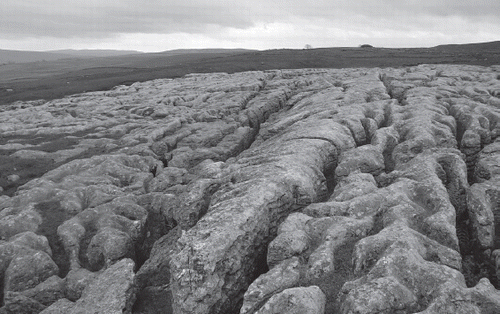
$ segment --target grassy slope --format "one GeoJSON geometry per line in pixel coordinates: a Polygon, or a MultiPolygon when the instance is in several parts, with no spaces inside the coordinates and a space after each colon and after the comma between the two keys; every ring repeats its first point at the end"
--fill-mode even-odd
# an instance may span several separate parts
{"type": "Polygon", "coordinates": [[[232,73],[241,71],[298,68],[316,68],[320,67],[333,68],[358,67],[394,67],[414,65],[425,63],[435,63],[489,65],[500,64],[500,42],[491,43],[460,45],[449,45],[432,48],[412,48],[398,49],[376,48],[327,48],[304,50],[294,50],[288,49],[244,52],[240,51],[206,52],[175,55],[161,53],[102,58],[82,59],[68,59],[55,61],[5,65],[0,66],[0,104],[6,104],[17,100],[52,99],[79,92],[109,89],[117,85],[160,78],[173,78],[196,72],[225,72],[232,73]]]}
{"type": "Polygon", "coordinates": [[[9,63],[30,62],[38,61],[42,60],[51,61],[63,58],[69,58],[73,56],[59,52],[45,52],[29,51],[7,50],[0,49],[0,65],[9,63]]]}

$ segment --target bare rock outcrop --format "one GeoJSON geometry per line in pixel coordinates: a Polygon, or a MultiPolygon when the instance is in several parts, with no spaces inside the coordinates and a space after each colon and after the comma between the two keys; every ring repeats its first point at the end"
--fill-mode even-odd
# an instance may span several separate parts
{"type": "Polygon", "coordinates": [[[284,310],[288,313],[292,313],[317,314],[324,313],[324,310],[326,299],[324,294],[319,287],[315,286],[309,287],[299,287],[287,289],[269,299],[266,303],[257,313],[262,314],[283,313],[284,310]]]}
{"type": "Polygon", "coordinates": [[[161,79],[48,101],[18,102],[0,108],[0,304],[0,313],[157,313],[248,313],[496,313],[500,307],[499,186],[500,84],[497,67],[449,65],[424,65],[394,69],[309,69],[260,71],[237,73],[191,74],[179,79],[161,79]]]}
{"type": "Polygon", "coordinates": [[[125,258],[120,261],[103,272],[83,290],[82,295],[76,302],[67,301],[54,303],[43,311],[43,313],[56,313],[65,311],[65,313],[130,313],[135,299],[135,290],[133,285],[134,275],[134,264],[132,260],[125,258]]]}

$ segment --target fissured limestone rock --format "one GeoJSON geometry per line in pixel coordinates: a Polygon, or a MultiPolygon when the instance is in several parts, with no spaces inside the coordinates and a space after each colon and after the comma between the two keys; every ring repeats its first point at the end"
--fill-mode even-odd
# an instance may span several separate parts
{"type": "Polygon", "coordinates": [[[40,314],[63,314],[70,313],[70,310],[74,307],[74,303],[68,300],[69,299],[62,298],[57,301],[50,306],[41,311],[40,314]]]}
{"type": "Polygon", "coordinates": [[[50,277],[46,280],[35,287],[21,292],[24,295],[31,298],[44,305],[48,306],[65,296],[65,280],[56,275],[50,277]]]}
{"type": "Polygon", "coordinates": [[[65,297],[70,300],[74,301],[78,300],[81,296],[82,291],[99,275],[84,268],[79,268],[75,269],[69,271],[65,278],[65,297]]]}
{"type": "Polygon", "coordinates": [[[58,267],[48,254],[42,251],[25,251],[13,257],[5,272],[4,287],[4,291],[22,291],[34,287],[48,278],[58,273],[59,269],[58,267]]]}
{"type": "Polygon", "coordinates": [[[83,290],[81,297],[67,313],[111,313],[131,313],[131,309],[134,301],[136,292],[133,286],[134,274],[133,270],[134,262],[130,259],[126,258],[121,260],[107,269],[102,273],[83,290]]]}
{"type": "Polygon", "coordinates": [[[268,272],[262,275],[251,284],[244,296],[244,300],[243,305],[240,311],[241,314],[254,313],[261,306],[264,301],[273,295],[289,288],[296,286],[299,282],[301,275],[300,270],[301,264],[298,257],[292,257],[292,258],[282,261],[268,272]]]}
{"type": "Polygon", "coordinates": [[[261,309],[256,313],[261,314],[266,314],[290,313],[297,314],[301,313],[308,314],[319,314],[324,313],[326,299],[324,294],[318,286],[311,286],[309,287],[300,287],[287,289],[271,297],[261,309]]]}
{"type": "Polygon", "coordinates": [[[47,308],[42,304],[33,299],[26,296],[18,292],[7,291],[4,297],[4,301],[5,305],[0,309],[3,313],[9,313],[29,314],[38,313],[47,308]]]}
{"type": "Polygon", "coordinates": [[[401,68],[276,70],[260,72],[193,74],[177,79],[162,79],[47,101],[20,102],[2,107],[0,111],[1,150],[7,164],[0,177],[0,204],[0,274],[19,291],[5,291],[5,309],[38,311],[46,305],[51,313],[130,311],[135,288],[140,290],[136,310],[145,312],[159,308],[176,313],[202,314],[238,312],[243,299],[243,312],[261,311],[266,301],[270,311],[308,312],[309,306],[288,308],[289,300],[299,300],[306,286],[318,285],[326,297],[325,311],[345,313],[411,312],[432,313],[497,313],[499,294],[484,278],[473,288],[466,288],[459,269],[479,257],[487,267],[476,276],[488,276],[495,283],[497,238],[497,141],[500,131],[498,67],[451,65],[421,65],[401,68]],[[51,265],[52,257],[61,267],[61,272],[33,282],[32,269],[19,267],[18,258],[41,255],[45,258],[37,265],[51,265]],[[478,254],[466,256],[462,264],[458,252],[465,242],[477,243],[478,254]],[[134,281],[128,256],[143,264],[134,281]],[[102,301],[115,308],[90,309],[101,306],[96,296],[107,296],[116,301],[102,301]],[[48,305],[60,296],[62,280],[67,298],[48,305]],[[94,284],[97,276],[108,290],[99,290],[94,284]],[[124,278],[120,285],[104,284],[120,277],[124,278]],[[94,297],[80,296],[82,289],[91,290],[94,297]],[[112,267],[125,262],[120,271],[112,267]],[[95,273],[81,267],[103,270],[95,273]],[[267,273],[267,256],[272,267],[267,273]]]}
{"type": "Polygon", "coordinates": [[[495,238],[495,223],[494,214],[496,202],[491,199],[491,195],[500,195],[500,187],[489,183],[489,182],[473,184],[467,192],[467,204],[473,235],[482,249],[494,248],[495,239],[497,243],[499,242],[495,238]]]}

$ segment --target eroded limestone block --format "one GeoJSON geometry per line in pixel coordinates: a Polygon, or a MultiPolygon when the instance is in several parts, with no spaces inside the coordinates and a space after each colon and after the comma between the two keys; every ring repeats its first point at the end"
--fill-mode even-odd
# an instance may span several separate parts
{"type": "Polygon", "coordinates": [[[90,264],[98,269],[103,266],[124,257],[131,257],[135,256],[135,245],[143,236],[148,213],[146,209],[136,204],[135,198],[119,197],[110,202],[94,208],[90,208],[83,211],[65,222],[58,227],[57,232],[62,241],[70,262],[71,269],[76,269],[80,267],[83,262],[80,259],[81,242],[84,237],[89,236],[91,231],[97,231],[91,243],[94,249],[90,249],[88,256],[90,264]]]}
{"type": "Polygon", "coordinates": [[[26,314],[39,313],[47,307],[45,306],[34,299],[26,296],[18,292],[6,291],[4,298],[4,306],[0,309],[5,313],[13,313],[26,314]]]}
{"type": "Polygon", "coordinates": [[[300,287],[287,289],[271,297],[261,309],[256,313],[261,314],[269,313],[270,314],[287,313],[300,314],[298,313],[311,314],[319,314],[324,313],[326,299],[324,294],[318,286],[311,286],[309,287],[300,287]]]}
{"type": "MultiPolygon", "coordinates": [[[[82,243],[93,243],[87,252],[94,266],[109,256],[109,270],[125,256],[133,255],[129,247],[139,248],[142,260],[152,253],[136,277],[144,302],[162,298],[167,301],[154,303],[176,313],[204,314],[234,311],[241,301],[256,311],[273,298],[270,309],[285,310],[283,289],[303,287],[301,280],[313,281],[335,274],[337,256],[354,249],[355,280],[345,285],[338,305],[345,312],[497,313],[498,293],[483,279],[475,288],[466,288],[457,270],[461,267],[455,223],[469,218],[479,242],[491,243],[499,196],[491,187],[469,199],[490,209],[494,216],[466,208],[467,177],[483,184],[497,175],[497,143],[488,144],[499,135],[498,88],[497,68],[450,65],[423,65],[394,69],[313,69],[234,73],[195,74],[172,80],[155,80],[48,101],[17,103],[0,112],[0,129],[8,140],[0,148],[14,151],[8,158],[21,157],[24,163],[38,157],[47,169],[64,164],[19,187],[14,197],[0,197],[0,237],[5,241],[0,244],[0,268],[4,273],[15,256],[39,252],[50,255],[47,245],[32,235],[45,229],[41,202],[58,202],[69,219],[58,228],[72,268],[65,280],[66,297],[76,301],[94,274],[81,269],[82,243]],[[280,262],[264,274],[267,246],[284,234],[302,236],[308,244],[298,250],[305,263],[290,270],[280,262]],[[182,225],[171,236],[162,237],[177,224],[182,225]],[[350,181],[359,169],[364,179],[350,181]],[[243,297],[248,287],[257,294],[243,297]],[[465,156],[453,151],[459,146],[465,156]]],[[[36,305],[36,296],[18,297],[47,285],[44,291],[56,291],[59,283],[45,280],[31,289],[8,294],[12,305],[36,305]]],[[[56,313],[70,313],[75,304],[63,298],[49,307],[56,313]]],[[[14,186],[28,179],[14,169],[3,176],[14,186]]],[[[338,292],[327,289],[323,291],[331,301],[338,292]]],[[[105,291],[99,294],[118,292],[123,286],[105,291]]],[[[339,266],[349,269],[350,257],[339,266]]],[[[44,235],[52,242],[54,235],[44,235]]]]}
{"type": "Polygon", "coordinates": [[[4,287],[4,291],[22,291],[36,286],[50,277],[57,274],[59,272],[59,268],[47,253],[40,251],[25,251],[14,256],[10,262],[5,272],[4,287]]]}
{"type": "Polygon", "coordinates": [[[364,173],[369,173],[375,176],[381,173],[385,169],[384,159],[381,151],[375,146],[369,145],[365,145],[347,151],[341,154],[338,165],[335,171],[335,175],[338,177],[344,177],[357,170],[364,173]]]}
{"type": "Polygon", "coordinates": [[[49,243],[46,237],[42,235],[39,235],[29,231],[20,233],[19,233],[11,237],[8,242],[18,245],[30,248],[34,250],[43,251],[52,257],[52,251],[49,245],[49,243]]]}
{"type": "Polygon", "coordinates": [[[258,310],[269,297],[286,289],[296,286],[299,282],[301,275],[300,270],[301,264],[299,258],[293,256],[292,258],[285,260],[276,265],[268,272],[258,277],[249,287],[244,296],[243,306],[240,311],[241,314],[253,313],[258,310]]]}
{"type": "MultiPolygon", "coordinates": [[[[417,308],[417,297],[410,289],[403,285],[395,277],[384,277],[376,279],[348,294],[342,302],[342,313],[381,313],[395,311],[411,311],[417,308]]],[[[342,291],[346,294],[346,290],[342,291]]],[[[344,289],[347,289],[345,285],[344,289]]]]}
{"type": "Polygon", "coordinates": [[[500,188],[495,185],[489,184],[489,182],[473,184],[467,192],[467,206],[474,239],[477,239],[478,243],[483,249],[494,248],[495,241],[498,242],[495,238],[495,214],[498,210],[496,201],[491,196],[499,193],[500,188]]]}
{"type": "Polygon", "coordinates": [[[474,180],[479,183],[483,182],[487,180],[493,179],[500,174],[500,169],[499,165],[500,157],[500,144],[497,142],[491,144],[484,147],[477,158],[477,162],[475,166],[474,173],[474,180]]]}
{"type": "Polygon", "coordinates": [[[187,191],[179,196],[178,206],[173,209],[173,218],[176,222],[179,225],[184,229],[188,229],[196,224],[197,221],[207,212],[210,202],[213,193],[220,187],[221,183],[219,180],[209,179],[200,179],[193,182],[187,187],[187,191]]]}
{"type": "Polygon", "coordinates": [[[357,171],[350,172],[347,177],[342,177],[340,181],[338,182],[332,195],[330,198],[331,201],[335,201],[339,202],[348,201],[358,196],[360,196],[374,192],[377,190],[377,184],[373,176],[369,173],[364,173],[357,171]]]}
{"type": "Polygon", "coordinates": [[[50,277],[36,286],[30,289],[25,290],[21,292],[24,295],[35,300],[43,305],[48,306],[65,296],[65,280],[56,275],[50,277]]]}
{"type": "Polygon", "coordinates": [[[65,297],[71,301],[75,301],[79,299],[84,288],[98,276],[98,273],[92,272],[84,268],[79,268],[77,269],[73,269],[69,271],[65,278],[65,297]]]}
{"type": "Polygon", "coordinates": [[[187,184],[191,179],[189,175],[187,170],[183,168],[170,167],[166,167],[162,170],[157,172],[156,176],[152,180],[147,183],[146,190],[149,192],[161,192],[175,185],[180,184],[187,184]]]}
{"type": "Polygon", "coordinates": [[[500,294],[486,278],[482,278],[476,286],[472,288],[466,289],[452,285],[446,285],[443,289],[441,294],[423,311],[417,313],[420,314],[443,313],[447,314],[486,313],[494,313],[500,311],[500,294]]]}
{"type": "Polygon", "coordinates": [[[83,289],[81,297],[68,312],[69,313],[115,313],[130,313],[135,297],[136,292],[133,286],[133,282],[135,275],[133,271],[134,267],[134,263],[131,259],[125,258],[108,268],[87,286],[83,289]]]}
{"type": "Polygon", "coordinates": [[[309,238],[306,232],[302,230],[296,230],[296,231],[280,233],[268,246],[267,263],[270,268],[274,267],[275,265],[284,260],[290,258],[294,256],[299,256],[306,251],[309,247],[309,238]]]}
{"type": "Polygon", "coordinates": [[[36,232],[38,228],[42,222],[42,217],[35,209],[32,203],[25,207],[13,208],[9,208],[5,209],[0,212],[0,239],[8,239],[13,236],[20,233],[25,232],[36,232]]]}
{"type": "Polygon", "coordinates": [[[122,258],[135,258],[134,245],[130,236],[126,233],[117,229],[108,227],[105,227],[100,229],[96,235],[91,240],[87,249],[87,254],[89,265],[91,269],[98,270],[104,267],[108,267],[122,258]]]}

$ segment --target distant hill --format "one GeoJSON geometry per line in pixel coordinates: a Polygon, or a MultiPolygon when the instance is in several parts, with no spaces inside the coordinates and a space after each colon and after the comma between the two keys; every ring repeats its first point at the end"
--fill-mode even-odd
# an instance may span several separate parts
{"type": "Polygon", "coordinates": [[[434,48],[444,50],[469,50],[473,49],[478,50],[495,50],[500,51],[500,41],[495,41],[491,42],[478,43],[458,44],[453,44],[439,45],[434,47],[434,48]]]}
{"type": "Polygon", "coordinates": [[[18,63],[0,65],[0,105],[10,103],[17,100],[52,99],[86,91],[104,90],[112,88],[117,85],[128,85],[135,82],[163,78],[176,78],[191,73],[224,72],[231,73],[244,71],[308,68],[406,67],[422,64],[464,64],[490,66],[500,64],[500,42],[457,45],[445,45],[429,48],[375,48],[366,49],[355,47],[322,48],[314,49],[278,49],[261,51],[238,49],[187,49],[150,53],[129,54],[117,56],[99,57],[78,57],[57,53],[50,54],[46,52],[32,57],[61,57],[67,58],[44,62],[18,63]]]}
{"type": "Polygon", "coordinates": [[[133,50],[106,50],[90,49],[76,50],[72,49],[45,51],[32,51],[4,50],[0,49],[0,64],[37,62],[44,61],[52,61],[70,58],[93,58],[116,57],[128,56],[147,55],[150,57],[161,56],[161,57],[182,55],[199,54],[207,54],[238,53],[250,52],[255,50],[239,49],[182,49],[172,50],[154,53],[145,53],[133,50]]]}
{"type": "Polygon", "coordinates": [[[86,49],[80,50],[69,49],[65,50],[61,50],[48,51],[46,52],[52,53],[68,55],[75,57],[110,57],[128,55],[139,54],[143,54],[143,52],[132,50],[110,50],[86,49]]]}
{"type": "Polygon", "coordinates": [[[242,49],[224,49],[212,48],[209,48],[205,49],[182,49],[170,50],[156,53],[152,53],[152,54],[157,55],[169,56],[173,55],[194,54],[209,54],[230,53],[241,53],[257,51],[258,50],[242,49]]]}
{"type": "Polygon", "coordinates": [[[70,58],[73,56],[60,53],[43,52],[33,51],[4,50],[0,49],[0,64],[15,63],[21,63],[41,61],[52,61],[65,58],[70,58]]]}
{"type": "Polygon", "coordinates": [[[107,57],[114,57],[127,55],[142,54],[141,52],[129,50],[65,50],[43,51],[30,51],[8,50],[0,50],[0,64],[17,63],[23,63],[45,61],[52,61],[69,58],[84,58],[107,57]]]}

